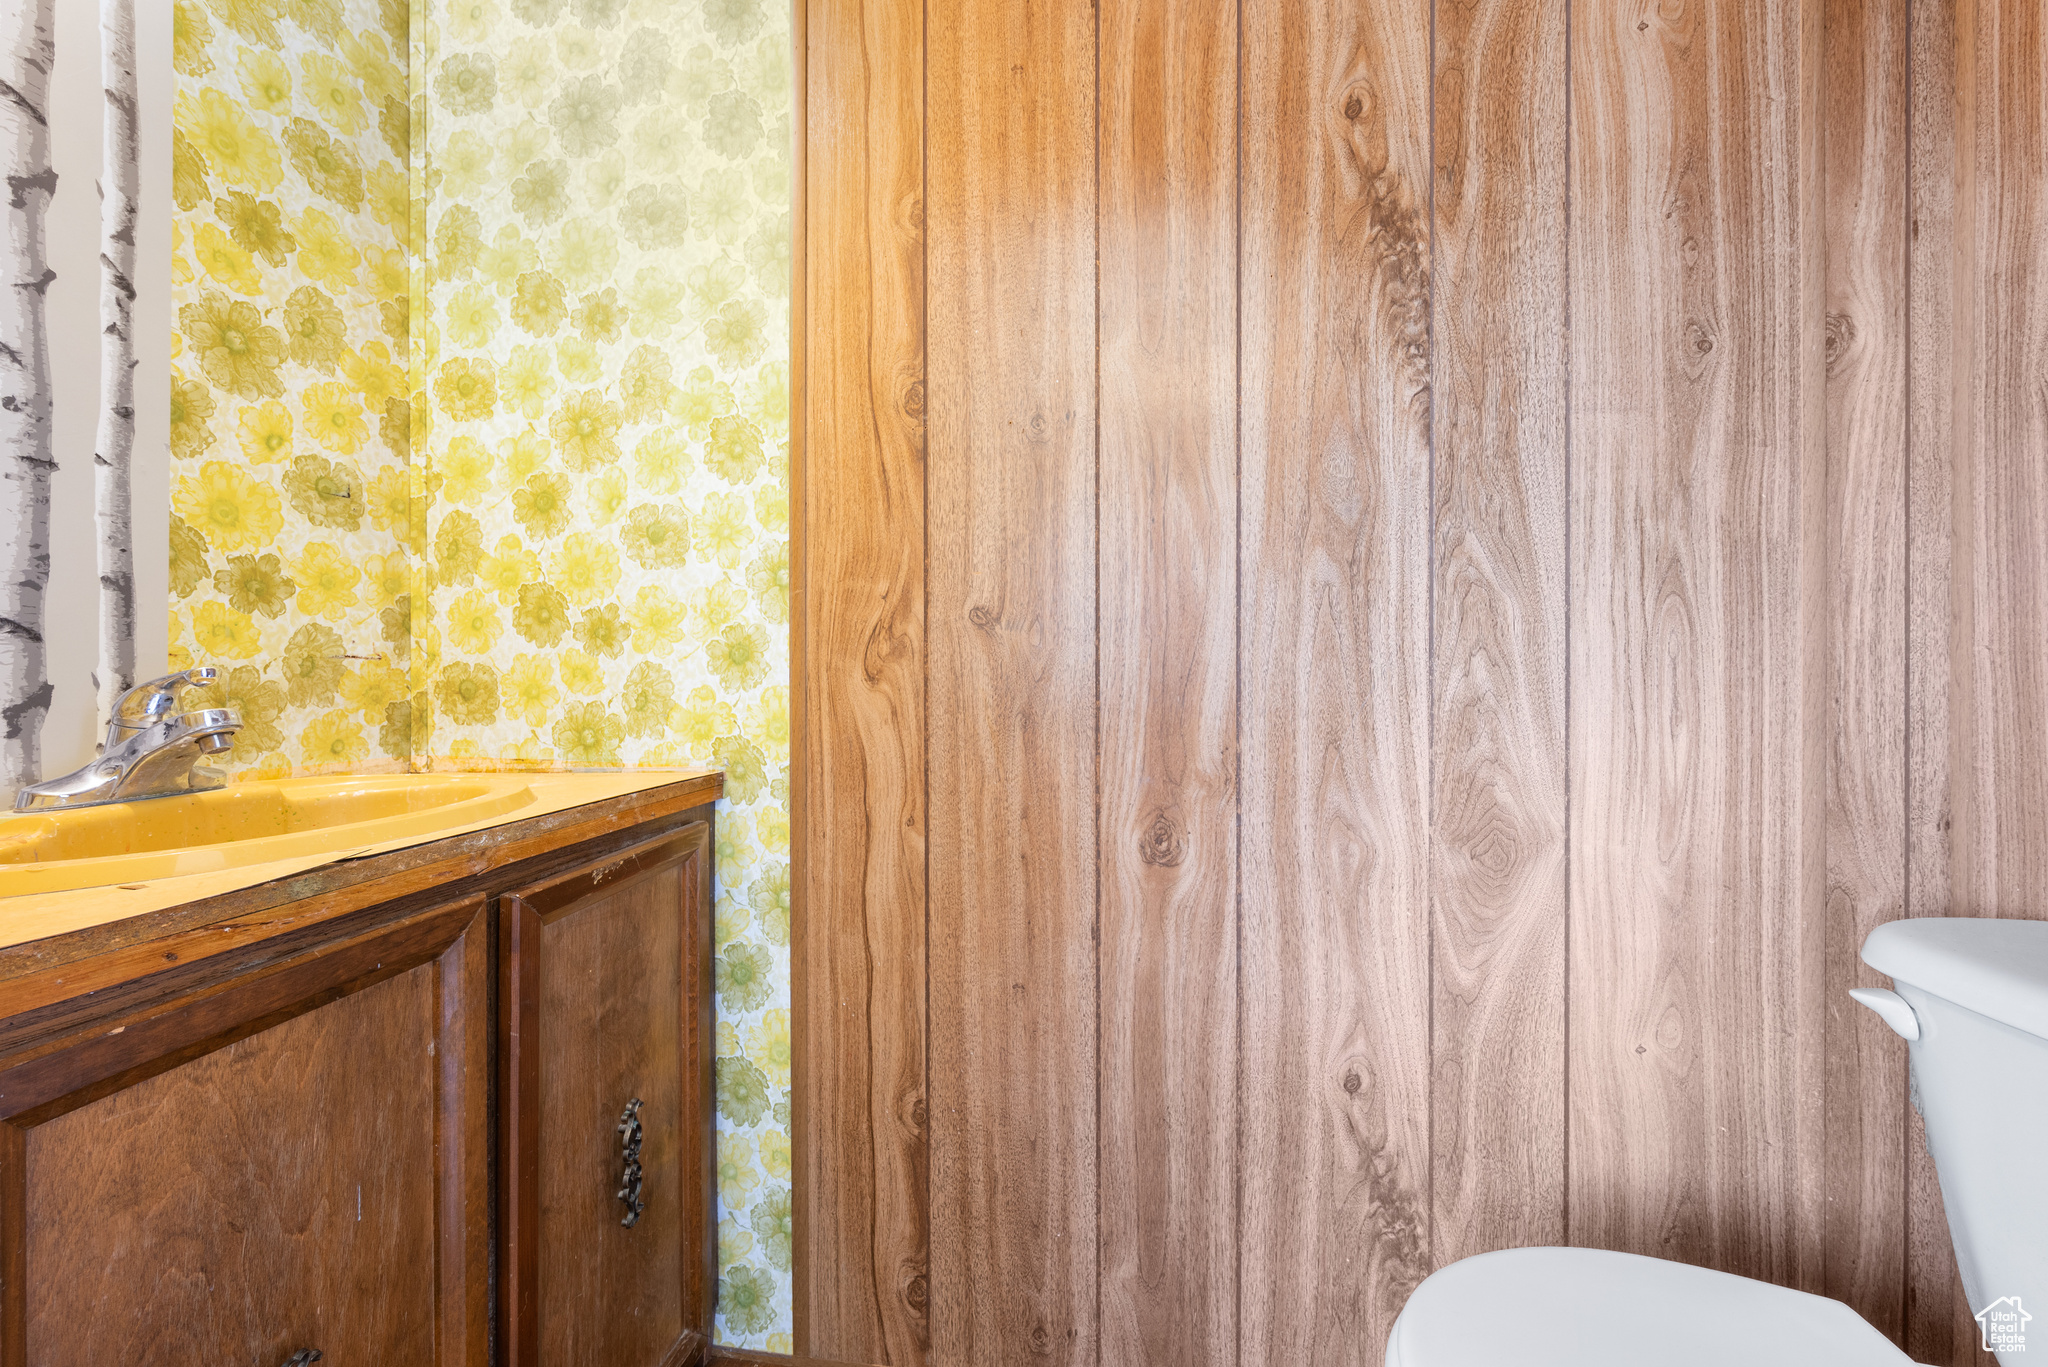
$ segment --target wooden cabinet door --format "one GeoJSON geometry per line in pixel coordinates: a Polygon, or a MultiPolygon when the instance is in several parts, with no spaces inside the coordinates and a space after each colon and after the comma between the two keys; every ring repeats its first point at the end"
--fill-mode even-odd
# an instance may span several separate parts
{"type": "Polygon", "coordinates": [[[502,1228],[501,1301],[507,1367],[667,1367],[689,1361],[705,1343],[716,1277],[709,1199],[711,1172],[709,826],[700,821],[501,899],[502,1228]]]}
{"type": "Polygon", "coordinates": [[[0,1363],[7,1367],[96,1367],[137,1362],[275,1367],[315,1351],[322,1367],[482,1367],[488,1358],[488,949],[482,897],[392,920],[208,982],[198,973],[165,998],[0,1059],[0,1363]]]}

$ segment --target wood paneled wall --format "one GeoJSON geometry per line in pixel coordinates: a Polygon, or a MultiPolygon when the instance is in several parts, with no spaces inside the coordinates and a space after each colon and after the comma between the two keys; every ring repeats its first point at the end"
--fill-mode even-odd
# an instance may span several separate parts
{"type": "Polygon", "coordinates": [[[1437,1265],[1495,1247],[1568,1242],[1668,1256],[1841,1297],[1928,1364],[1978,1360],[1895,1037],[1846,999],[1868,929],[1900,914],[2048,915],[2048,23],[2036,0],[803,0],[806,131],[796,541],[798,1347],[823,1358],[891,1364],[1375,1364],[1407,1291],[1437,1265]]]}

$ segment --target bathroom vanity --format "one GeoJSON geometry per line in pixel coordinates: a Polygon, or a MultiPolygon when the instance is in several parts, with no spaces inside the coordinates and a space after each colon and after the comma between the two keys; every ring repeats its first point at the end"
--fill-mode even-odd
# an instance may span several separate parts
{"type": "MultiPolygon", "coordinates": [[[[716,1283],[712,1190],[711,877],[717,775],[650,774],[611,783],[609,796],[303,869],[253,885],[101,921],[72,909],[73,928],[0,948],[0,1367],[133,1363],[382,1365],[591,1363],[670,1367],[703,1357],[716,1283]]],[[[0,900],[0,920],[37,913],[22,896],[0,900]]]]}

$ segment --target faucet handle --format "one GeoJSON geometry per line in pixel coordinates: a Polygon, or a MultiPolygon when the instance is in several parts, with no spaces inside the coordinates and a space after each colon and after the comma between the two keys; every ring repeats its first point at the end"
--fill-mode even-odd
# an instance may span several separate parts
{"type": "Polygon", "coordinates": [[[176,709],[179,691],[188,687],[204,687],[217,682],[221,671],[215,666],[200,666],[142,683],[126,691],[113,707],[110,728],[140,732],[176,709]]]}

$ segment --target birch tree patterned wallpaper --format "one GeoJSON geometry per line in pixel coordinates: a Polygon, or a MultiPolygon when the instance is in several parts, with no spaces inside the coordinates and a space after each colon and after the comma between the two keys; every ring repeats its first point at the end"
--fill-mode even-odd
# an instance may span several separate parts
{"type": "Polygon", "coordinates": [[[720,1331],[726,1342],[789,1352],[791,1315],[787,566],[788,316],[792,115],[789,7],[745,0],[175,0],[171,663],[224,666],[223,698],[245,720],[229,765],[241,775],[370,770],[718,765],[728,773],[717,854],[720,1331]]]}

